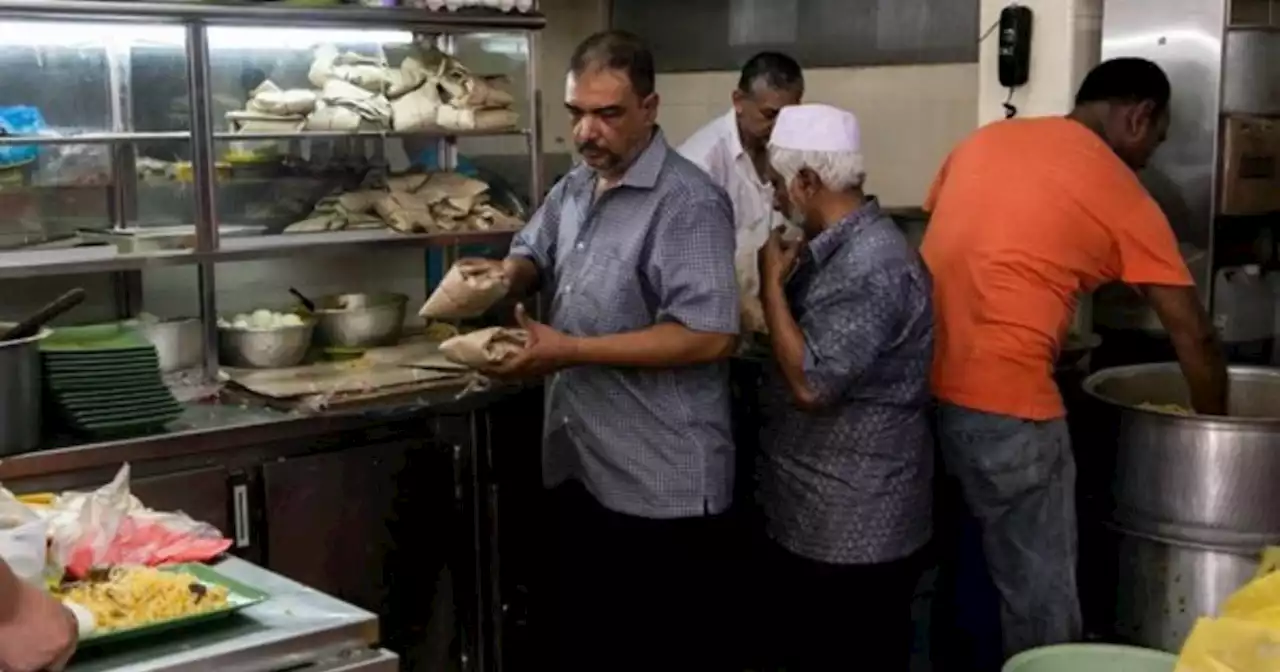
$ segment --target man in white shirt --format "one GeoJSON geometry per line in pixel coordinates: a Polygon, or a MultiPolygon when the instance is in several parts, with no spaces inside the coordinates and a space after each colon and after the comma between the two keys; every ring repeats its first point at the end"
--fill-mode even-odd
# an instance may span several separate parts
{"type": "Polygon", "coordinates": [[[800,103],[804,90],[804,78],[799,64],[789,56],[775,52],[762,52],[749,59],[742,69],[737,88],[732,94],[733,108],[696,132],[677,150],[706,171],[728,194],[733,205],[737,237],[738,262],[737,267],[743,312],[742,330],[746,333],[764,331],[763,314],[758,305],[758,275],[756,265],[756,253],[767,239],[770,231],[785,222],[773,211],[773,191],[768,178],[767,145],[775,120],[782,108],[800,103]]]}

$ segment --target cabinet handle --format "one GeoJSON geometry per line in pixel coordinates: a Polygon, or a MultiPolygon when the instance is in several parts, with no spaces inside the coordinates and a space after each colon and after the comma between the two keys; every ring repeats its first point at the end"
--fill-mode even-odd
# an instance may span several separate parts
{"type": "Polygon", "coordinates": [[[236,548],[247,548],[251,543],[248,484],[238,484],[233,486],[234,541],[236,548]]]}

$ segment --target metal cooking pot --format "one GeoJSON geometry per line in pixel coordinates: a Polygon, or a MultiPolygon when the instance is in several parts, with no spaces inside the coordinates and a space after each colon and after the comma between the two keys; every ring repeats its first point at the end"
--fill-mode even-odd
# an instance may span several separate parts
{"type": "Polygon", "coordinates": [[[1117,586],[1114,620],[1115,635],[1130,643],[1177,653],[1198,618],[1217,614],[1222,603],[1236,590],[1252,579],[1259,565],[1260,556],[1166,540],[1116,529],[1118,549],[1117,586]]]}
{"type": "MultiPolygon", "coordinates": [[[[42,374],[39,343],[53,332],[43,328],[36,336],[10,341],[0,342],[0,456],[14,455],[38,449],[41,440],[42,411],[42,374]]],[[[6,331],[17,323],[0,323],[0,332],[6,331]]]]}
{"type": "Polygon", "coordinates": [[[350,347],[368,347],[394,344],[400,339],[406,315],[408,296],[396,293],[374,293],[370,294],[345,294],[321,297],[315,300],[316,336],[320,344],[329,346],[350,347]]]}
{"type": "Polygon", "coordinates": [[[1078,449],[1101,455],[1114,455],[1114,521],[1124,529],[1174,541],[1254,552],[1263,546],[1280,541],[1280,509],[1272,496],[1280,479],[1280,368],[1230,367],[1230,417],[1184,416],[1139,408],[1142,403],[1190,406],[1188,389],[1177,363],[1158,363],[1105,369],[1084,380],[1084,390],[1098,403],[1093,412],[1092,440],[1078,449]]]}

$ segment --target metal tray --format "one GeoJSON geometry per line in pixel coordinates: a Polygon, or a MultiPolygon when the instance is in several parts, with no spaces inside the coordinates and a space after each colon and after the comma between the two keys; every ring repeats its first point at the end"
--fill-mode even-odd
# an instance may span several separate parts
{"type": "Polygon", "coordinates": [[[82,650],[123,641],[137,639],[226,618],[238,611],[265,601],[269,597],[266,593],[232,579],[205,565],[197,563],[186,563],[158,567],[162,571],[190,574],[206,586],[221,586],[229,589],[228,603],[225,608],[209,612],[159,621],[136,627],[88,635],[80,639],[78,649],[82,650]]]}

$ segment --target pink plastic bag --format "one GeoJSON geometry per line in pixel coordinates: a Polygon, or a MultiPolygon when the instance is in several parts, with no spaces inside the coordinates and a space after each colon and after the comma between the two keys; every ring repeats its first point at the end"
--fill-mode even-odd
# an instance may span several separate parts
{"type": "Polygon", "coordinates": [[[65,493],[56,499],[50,508],[51,556],[73,577],[84,577],[92,568],[125,564],[150,566],[173,563],[209,561],[225,552],[232,544],[213,526],[193,519],[180,512],[159,512],[148,509],[128,492],[129,467],[126,463],[112,482],[91,493],[65,493]]]}

